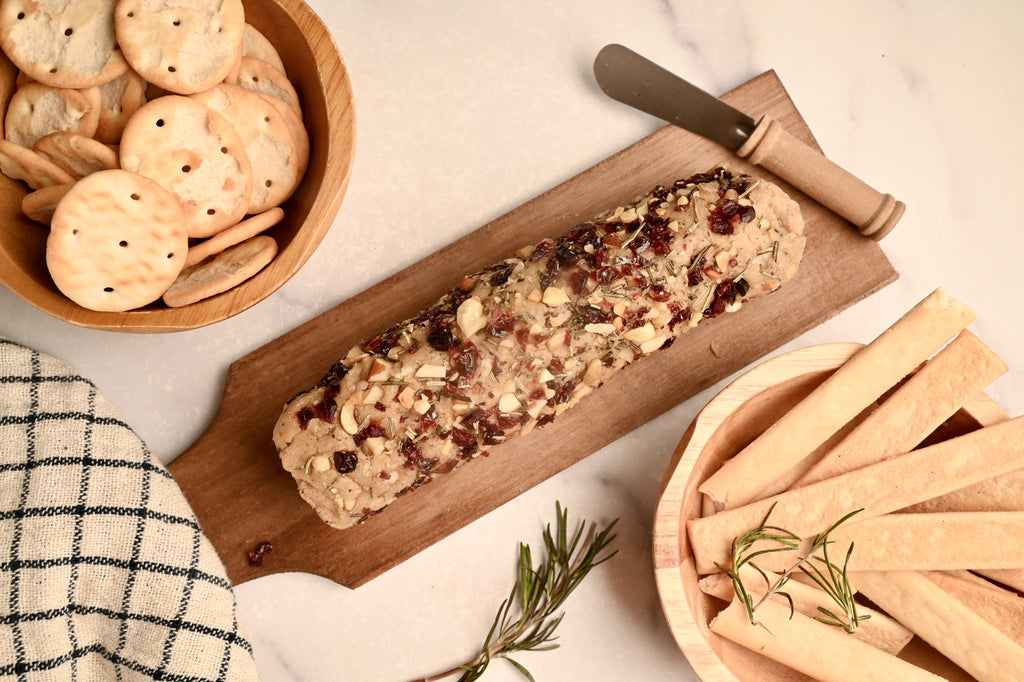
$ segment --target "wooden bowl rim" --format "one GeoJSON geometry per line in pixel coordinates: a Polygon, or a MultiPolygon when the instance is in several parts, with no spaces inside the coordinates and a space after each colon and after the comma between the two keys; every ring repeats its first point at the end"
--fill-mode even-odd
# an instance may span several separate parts
{"type": "MultiPolygon", "coordinates": [[[[317,138],[312,143],[326,147],[322,178],[303,221],[295,238],[283,246],[274,261],[251,279],[222,294],[179,308],[152,308],[119,312],[102,312],[85,309],[53,290],[52,286],[26,275],[20,263],[4,248],[0,248],[0,282],[25,301],[47,314],[76,326],[100,330],[139,333],[164,333],[196,329],[227,319],[248,309],[268,297],[287,282],[308,260],[331,228],[351,178],[355,149],[355,125],[354,98],[350,76],[334,38],[319,16],[302,0],[242,0],[246,4],[275,5],[292,20],[304,37],[315,67],[314,79],[323,95],[328,134],[327,139],[317,138]]],[[[259,28],[261,15],[246,19],[259,28]]]]}
{"type": "MultiPolygon", "coordinates": [[[[691,476],[709,440],[725,419],[766,390],[779,387],[812,373],[822,373],[822,380],[833,373],[865,344],[858,343],[827,343],[790,351],[758,365],[736,379],[719,393],[698,413],[681,439],[664,476],[653,528],[653,558],[656,583],[663,611],[676,642],[693,669],[703,682],[752,682],[736,676],[720,657],[709,639],[717,636],[698,624],[699,613],[686,588],[690,574],[695,575],[693,559],[684,536],[683,513],[691,499],[687,496],[691,476]],[[720,407],[731,402],[736,407],[725,413],[720,407]]],[[[982,424],[989,424],[1006,417],[1002,408],[986,394],[980,394],[961,409],[982,424]]],[[[691,488],[695,492],[698,481],[691,488]]]]}

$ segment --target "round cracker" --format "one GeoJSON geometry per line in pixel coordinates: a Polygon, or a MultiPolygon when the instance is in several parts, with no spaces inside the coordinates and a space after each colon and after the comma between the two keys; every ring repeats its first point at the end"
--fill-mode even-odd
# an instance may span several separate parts
{"type": "Polygon", "coordinates": [[[299,148],[287,120],[269,100],[259,94],[234,85],[224,83],[191,96],[225,117],[240,135],[252,167],[253,189],[247,213],[259,213],[284,202],[294,192],[301,178],[304,167],[299,148]]]}
{"type": "Polygon", "coordinates": [[[243,56],[260,59],[270,64],[285,74],[286,69],[278,51],[264,34],[250,24],[246,23],[243,34],[243,56]]]}
{"type": "Polygon", "coordinates": [[[38,82],[30,82],[15,91],[9,103],[5,118],[5,138],[30,149],[36,141],[49,133],[63,131],[73,132],[89,137],[94,136],[99,121],[100,103],[100,90],[94,87],[80,90],[54,87],[38,82]]]}
{"type": "Polygon", "coordinates": [[[310,148],[310,141],[308,132],[301,118],[281,100],[263,94],[264,98],[271,102],[277,109],[279,114],[288,126],[296,142],[299,157],[300,175],[304,174],[309,162],[310,148]]]}
{"type": "Polygon", "coordinates": [[[163,296],[164,303],[171,307],[180,307],[224,292],[251,278],[273,260],[277,252],[277,244],[273,238],[265,235],[259,235],[246,240],[221,252],[215,256],[183,270],[177,279],[163,296]]]}
{"type": "Polygon", "coordinates": [[[35,151],[64,170],[77,179],[98,171],[119,168],[118,154],[108,146],[94,139],[68,132],[55,132],[40,138],[33,147],[35,151]]]}
{"type": "Polygon", "coordinates": [[[21,204],[22,211],[30,220],[46,225],[50,225],[53,215],[59,202],[73,185],[67,184],[65,185],[54,185],[38,189],[26,194],[22,199],[21,204]]]}
{"type": "Polygon", "coordinates": [[[144,79],[174,93],[189,94],[209,88],[225,79],[236,62],[241,51],[245,20],[242,0],[165,0],[157,4],[146,0],[118,0],[114,15],[117,37],[128,63],[144,79]]]}
{"type": "Polygon", "coordinates": [[[34,190],[53,185],[71,184],[75,183],[75,178],[62,169],[33,150],[23,147],[8,140],[0,140],[0,171],[10,178],[23,181],[34,190]]]}
{"type": "Polygon", "coordinates": [[[97,127],[94,138],[107,144],[117,144],[128,120],[147,100],[146,96],[147,84],[134,70],[129,69],[119,77],[99,86],[101,102],[97,127]]]}
{"type": "Polygon", "coordinates": [[[183,226],[181,210],[176,197],[154,181],[137,174],[117,169],[94,173],[77,182],[59,203],[52,219],[46,250],[47,265],[56,285],[68,298],[86,308],[99,311],[122,311],[142,307],[158,299],[174,281],[183,267],[188,247],[188,238],[183,226]]]}
{"type": "Polygon", "coordinates": [[[78,0],[60,3],[34,0],[4,0],[0,5],[0,46],[16,66],[34,80],[54,87],[69,88],[83,88],[95,86],[117,77],[128,68],[115,37],[113,5],[109,0],[78,0]]]}
{"type": "Polygon", "coordinates": [[[284,216],[284,211],[279,207],[274,207],[264,212],[251,216],[207,239],[196,243],[189,247],[185,265],[187,267],[194,265],[237,244],[263,232],[279,222],[284,216]]]}
{"type": "Polygon", "coordinates": [[[176,195],[182,203],[189,236],[197,238],[208,237],[238,222],[246,214],[252,191],[251,166],[240,138],[233,126],[222,116],[196,100],[181,95],[169,95],[149,102],[139,109],[125,127],[120,144],[120,163],[122,168],[139,173],[157,181],[176,195]]]}
{"type": "Polygon", "coordinates": [[[242,57],[236,84],[249,90],[274,97],[286,103],[301,119],[302,113],[301,104],[296,89],[284,72],[265,61],[249,57],[242,57]]]}

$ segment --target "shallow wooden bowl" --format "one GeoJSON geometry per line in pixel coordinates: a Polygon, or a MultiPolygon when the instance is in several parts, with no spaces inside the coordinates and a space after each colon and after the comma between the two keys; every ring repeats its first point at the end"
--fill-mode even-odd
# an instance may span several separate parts
{"type": "MultiPolygon", "coordinates": [[[[653,539],[655,577],[663,609],[674,638],[694,670],[704,682],[769,682],[779,680],[803,680],[810,679],[716,635],[706,625],[725,604],[699,591],[693,555],[685,529],[685,521],[702,515],[703,495],[697,491],[700,484],[726,460],[736,454],[835,371],[862,346],[854,343],[840,343],[815,346],[787,353],[755,367],[726,387],[699,413],[682,438],[666,472],[654,522],[653,539]]],[[[1006,412],[984,394],[965,406],[930,438],[946,439],[1007,418],[1006,412]]],[[[964,679],[964,674],[916,637],[900,656],[952,679],[964,679]]]]}
{"type": "MultiPolygon", "coordinates": [[[[258,29],[276,46],[300,98],[311,144],[309,165],[301,185],[284,205],[285,218],[267,233],[278,241],[279,253],[272,263],[255,277],[223,294],[180,308],[169,308],[158,302],[142,309],[125,312],[96,312],[80,307],[63,296],[52,281],[45,263],[46,228],[21,215],[20,203],[28,188],[23,184],[0,175],[0,281],[23,299],[48,314],[78,326],[125,332],[171,332],[196,328],[218,322],[246,310],[274,292],[303,266],[331,227],[351,177],[355,140],[355,118],[353,94],[348,72],[332,36],[317,15],[300,0],[243,0],[247,21],[258,29]]],[[[15,67],[0,54],[0,101],[5,109],[14,88],[15,67]]]]}

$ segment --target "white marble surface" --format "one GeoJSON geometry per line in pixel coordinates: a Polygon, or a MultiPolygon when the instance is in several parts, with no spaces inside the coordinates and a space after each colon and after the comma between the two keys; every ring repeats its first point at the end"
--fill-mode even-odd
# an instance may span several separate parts
{"type": "MultiPolygon", "coordinates": [[[[0,333],[63,358],[92,378],[163,461],[170,461],[204,431],[212,416],[230,362],[659,128],[661,123],[604,97],[591,79],[590,62],[604,43],[622,42],[719,94],[770,68],[776,71],[827,155],[909,206],[904,220],[881,244],[901,275],[898,282],[797,339],[786,349],[839,340],[868,341],[939,284],[978,310],[974,328],[1012,367],[991,392],[1012,415],[1024,413],[1024,353],[1019,266],[1024,249],[1020,181],[1021,130],[1024,5],[1013,0],[908,2],[615,0],[436,1],[311,0],[311,4],[333,31],[351,74],[357,101],[358,139],[354,177],[332,231],[305,268],[277,293],[248,312],[210,328],[171,335],[139,336],[77,329],[49,318],[0,288],[0,333]],[[381,206],[400,206],[381,224],[381,206]]],[[[511,582],[517,541],[537,542],[559,499],[573,514],[604,522],[619,516],[618,556],[588,579],[568,603],[558,651],[519,656],[539,680],[695,680],[663,620],[653,579],[649,539],[658,486],[670,454],[689,421],[722,384],[708,390],[355,591],[304,574],[272,576],[238,587],[241,616],[265,681],[405,680],[445,669],[474,653],[511,582]]],[[[521,680],[511,666],[498,660],[485,679],[521,680]]]]}

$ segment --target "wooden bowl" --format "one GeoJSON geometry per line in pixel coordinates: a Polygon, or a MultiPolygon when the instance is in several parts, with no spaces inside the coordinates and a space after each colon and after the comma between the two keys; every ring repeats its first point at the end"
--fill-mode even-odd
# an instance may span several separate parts
{"type": "MultiPolygon", "coordinates": [[[[105,330],[148,333],[187,330],[215,323],[248,309],[278,289],[306,263],[332,225],[351,176],[355,139],[355,109],[350,79],[338,49],[325,25],[302,0],[244,0],[246,20],[264,34],[277,48],[299,96],[311,144],[309,164],[303,180],[291,198],[282,206],[286,217],[267,233],[276,239],[279,249],[277,257],[259,274],[228,292],[179,308],[168,308],[160,302],[129,312],[99,312],[85,309],[70,301],[57,289],[45,265],[46,227],[23,217],[19,203],[28,190],[24,184],[0,175],[0,281],[27,302],[57,318],[79,326],[105,330]]],[[[0,103],[5,108],[14,89],[15,67],[0,54],[0,103]]]]}
{"type": "MultiPolygon", "coordinates": [[[[654,568],[661,604],[674,638],[695,672],[705,682],[769,682],[775,680],[803,680],[810,679],[716,635],[706,625],[725,604],[699,591],[693,555],[685,529],[685,522],[702,514],[703,495],[697,489],[703,481],[833,373],[862,346],[853,342],[814,346],[787,353],[755,367],[724,389],[699,413],[682,438],[667,469],[655,517],[653,533],[654,568]]],[[[943,440],[1007,418],[1006,412],[984,394],[965,406],[934,435],[943,440]]],[[[900,656],[956,680],[964,674],[916,637],[900,656]]]]}

